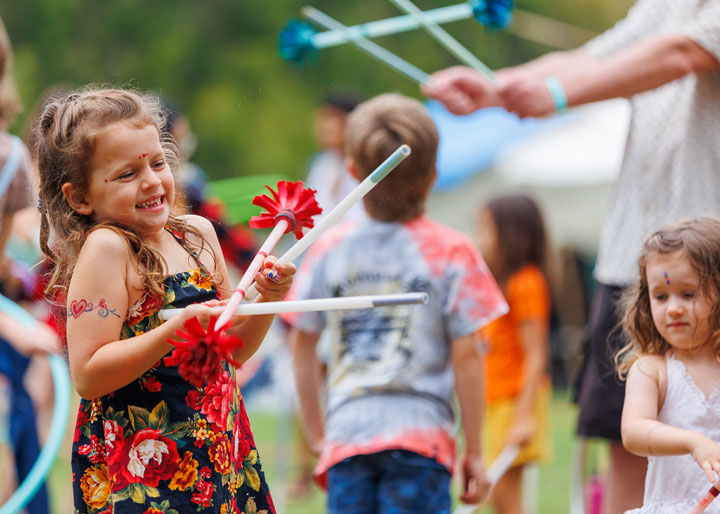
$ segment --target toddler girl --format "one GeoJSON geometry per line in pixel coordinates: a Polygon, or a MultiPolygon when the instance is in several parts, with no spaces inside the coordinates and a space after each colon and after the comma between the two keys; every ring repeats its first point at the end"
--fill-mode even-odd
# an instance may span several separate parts
{"type": "MultiPolygon", "coordinates": [[[[720,469],[720,395],[717,385],[720,380],[720,243],[720,220],[701,216],[666,227],[653,234],[644,242],[639,260],[639,281],[626,296],[623,326],[633,339],[618,355],[620,373],[628,376],[621,424],[623,444],[628,451],[648,458],[643,507],[628,512],[635,514],[659,514],[688,513],[709,488],[708,481],[714,482],[720,469]]],[[[707,512],[720,512],[720,503],[711,503],[707,512]]]]}
{"type": "MultiPolygon", "coordinates": [[[[37,123],[35,152],[40,172],[41,247],[56,266],[50,285],[66,303],[68,354],[73,383],[82,398],[75,431],[72,459],[74,501],[76,513],[170,513],[194,511],[219,513],[274,512],[243,404],[234,382],[234,369],[226,363],[214,378],[189,379],[188,368],[171,365],[167,358],[174,346],[167,342],[185,322],[196,315],[203,324],[223,310],[217,298],[226,298],[230,292],[217,286],[228,283],[227,271],[212,224],[201,216],[173,216],[175,186],[171,168],[177,163],[173,141],[159,131],[164,124],[160,102],[151,96],[123,90],[87,89],[47,102],[37,123]],[[162,324],[156,314],[161,308],[186,307],[182,314],[162,324]]],[[[256,316],[243,320],[235,316],[230,332],[245,341],[233,357],[243,362],[259,347],[273,316],[256,316]]],[[[275,284],[265,276],[275,259],[268,258],[255,278],[263,300],[280,300],[288,290],[295,270],[293,265],[279,266],[280,278],[275,284]]]]}

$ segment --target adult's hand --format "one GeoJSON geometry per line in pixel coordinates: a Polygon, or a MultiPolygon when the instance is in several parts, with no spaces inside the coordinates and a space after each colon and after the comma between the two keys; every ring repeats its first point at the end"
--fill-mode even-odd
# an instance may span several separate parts
{"type": "Polygon", "coordinates": [[[454,114],[461,115],[469,114],[480,108],[501,104],[497,93],[496,86],[487,78],[479,72],[470,68],[462,66],[455,66],[437,72],[431,75],[429,82],[421,85],[421,91],[427,96],[443,103],[448,110],[454,114]]]}
{"type": "Polygon", "coordinates": [[[552,97],[544,78],[535,75],[514,71],[498,74],[498,95],[503,106],[509,112],[517,114],[521,118],[542,116],[553,113],[555,109],[552,97]]]}

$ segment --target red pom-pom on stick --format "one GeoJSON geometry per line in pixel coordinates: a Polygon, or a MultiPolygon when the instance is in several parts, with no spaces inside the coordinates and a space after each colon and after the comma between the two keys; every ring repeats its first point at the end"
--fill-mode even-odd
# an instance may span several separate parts
{"type": "Polygon", "coordinates": [[[293,231],[298,240],[303,236],[303,228],[313,228],[314,224],[312,217],[323,212],[315,198],[316,191],[305,187],[302,181],[290,182],[282,180],[277,183],[277,193],[270,186],[265,186],[272,195],[272,199],[266,194],[258,195],[253,199],[252,204],[261,207],[267,211],[257,216],[253,216],[249,222],[250,228],[262,229],[276,226],[281,219],[288,219],[289,226],[284,233],[293,231]]]}
{"type": "Polygon", "coordinates": [[[273,199],[264,194],[255,197],[252,203],[263,208],[268,211],[254,217],[248,222],[251,228],[274,228],[253,259],[231,297],[226,307],[218,320],[218,326],[221,331],[226,325],[244,297],[247,290],[252,284],[254,276],[260,270],[264,260],[277,243],[282,235],[292,230],[297,238],[301,239],[303,235],[303,228],[313,228],[314,224],[312,217],[322,212],[315,198],[316,191],[305,187],[302,181],[291,182],[285,181],[279,181],[277,185],[277,192],[268,186],[264,186],[272,193],[273,199]]]}
{"type": "Polygon", "coordinates": [[[178,365],[180,376],[196,387],[201,388],[205,382],[211,383],[216,381],[223,371],[220,363],[223,359],[238,367],[242,364],[232,357],[234,351],[245,343],[238,337],[226,334],[225,332],[216,330],[216,317],[211,317],[206,331],[196,316],[183,323],[184,332],[181,328],[174,333],[181,340],[171,339],[166,340],[176,347],[164,361],[166,365],[178,365]]]}

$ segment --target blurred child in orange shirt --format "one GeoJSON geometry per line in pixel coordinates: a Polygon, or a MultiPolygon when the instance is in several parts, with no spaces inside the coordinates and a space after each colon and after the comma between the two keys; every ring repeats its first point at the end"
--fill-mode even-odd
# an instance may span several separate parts
{"type": "Polygon", "coordinates": [[[487,465],[495,459],[506,445],[520,444],[520,451],[510,469],[499,479],[491,495],[491,501],[498,514],[522,514],[521,488],[522,472],[525,464],[541,461],[547,456],[548,450],[546,411],[549,405],[550,381],[546,371],[549,349],[548,336],[550,312],[550,296],[547,278],[547,237],[541,213],[535,202],[527,195],[513,194],[494,198],[482,207],[478,220],[480,250],[503,292],[510,308],[509,312],[484,327],[480,332],[487,346],[486,369],[484,444],[483,454],[487,465]]]}

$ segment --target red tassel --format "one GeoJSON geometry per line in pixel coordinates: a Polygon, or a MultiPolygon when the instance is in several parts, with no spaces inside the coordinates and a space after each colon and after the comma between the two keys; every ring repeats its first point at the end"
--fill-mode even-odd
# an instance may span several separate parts
{"type": "Polygon", "coordinates": [[[180,376],[196,387],[201,388],[205,382],[214,383],[224,371],[221,365],[223,359],[238,367],[242,364],[233,358],[233,351],[245,344],[239,337],[229,335],[222,331],[215,331],[216,317],[211,317],[206,332],[196,316],[183,323],[184,332],[181,328],[174,332],[180,340],[170,338],[166,340],[176,347],[164,361],[166,365],[178,365],[180,376]]]}
{"type": "Polygon", "coordinates": [[[277,183],[277,193],[270,186],[264,186],[272,193],[273,199],[264,194],[254,197],[252,203],[268,211],[257,216],[253,216],[249,222],[249,227],[257,229],[274,227],[281,218],[285,218],[290,222],[290,226],[286,232],[293,231],[297,239],[301,239],[303,234],[302,228],[311,228],[315,225],[312,217],[322,212],[315,198],[316,190],[305,188],[302,181],[290,182],[282,180],[277,183]]]}

